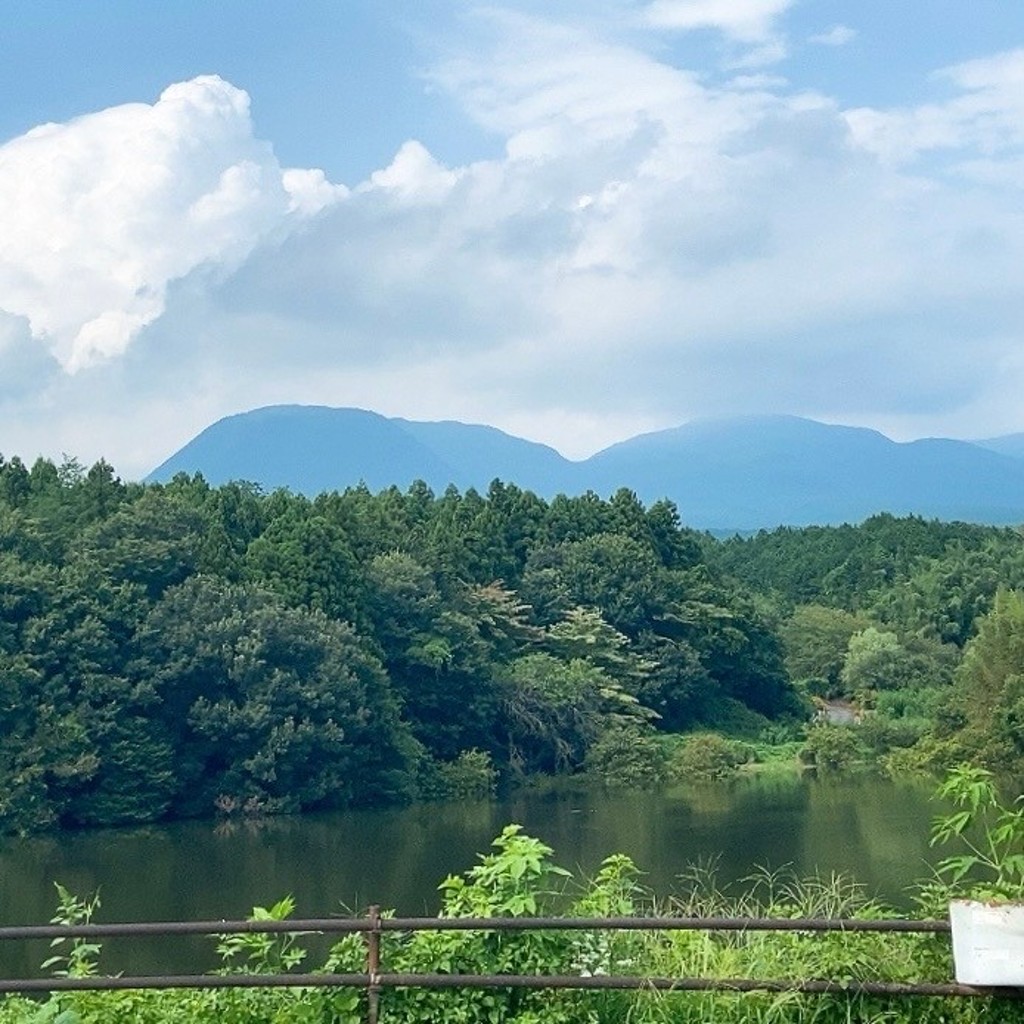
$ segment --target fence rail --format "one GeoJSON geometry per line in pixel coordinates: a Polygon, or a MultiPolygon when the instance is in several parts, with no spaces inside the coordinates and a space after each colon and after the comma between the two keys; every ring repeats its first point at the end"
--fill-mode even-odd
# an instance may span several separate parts
{"type": "Polygon", "coordinates": [[[218,936],[232,933],[283,934],[363,934],[367,948],[365,973],[349,973],[110,976],[0,979],[0,993],[31,993],[82,990],[351,987],[368,992],[368,1024],[377,1024],[379,994],[385,989],[398,987],[596,990],[718,991],[739,993],[756,991],[912,997],[987,997],[1024,998],[1024,989],[986,989],[955,983],[858,981],[682,977],[647,977],[627,975],[554,975],[391,973],[381,970],[380,940],[383,933],[429,931],[718,931],[875,932],[949,934],[950,922],[943,920],[797,918],[793,919],[697,917],[519,918],[463,918],[383,917],[376,905],[362,918],[320,918],[273,921],[209,921],[17,926],[0,926],[0,940],[15,941],[160,936],[218,936]]]}
{"type": "Polygon", "coordinates": [[[214,936],[232,933],[308,933],[341,934],[384,932],[444,931],[498,931],[591,930],[669,931],[674,930],[950,933],[951,927],[948,920],[806,918],[710,917],[610,917],[604,918],[538,917],[462,918],[426,917],[382,917],[372,908],[366,918],[326,918],[273,920],[230,920],[175,922],[131,922],[102,924],[10,926],[0,927],[0,940],[161,936],[214,936]]]}

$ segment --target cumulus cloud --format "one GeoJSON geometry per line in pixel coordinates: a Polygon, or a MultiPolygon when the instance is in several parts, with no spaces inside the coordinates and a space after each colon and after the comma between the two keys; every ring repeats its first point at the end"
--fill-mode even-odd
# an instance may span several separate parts
{"type": "Polygon", "coordinates": [[[459,174],[443,167],[421,143],[411,139],[402,145],[389,166],[372,173],[363,190],[382,189],[410,203],[442,201],[458,179],[459,174]]]}
{"type": "Polygon", "coordinates": [[[0,311],[0,406],[6,400],[19,399],[29,395],[39,395],[45,388],[47,381],[59,371],[55,361],[34,342],[27,322],[24,318],[7,315],[0,311]]]}
{"type": "Polygon", "coordinates": [[[308,169],[292,168],[284,171],[281,177],[283,187],[289,198],[288,212],[307,216],[311,216],[347,197],[349,193],[347,186],[330,183],[321,169],[308,169]]]}
{"type": "Polygon", "coordinates": [[[373,406],[424,415],[463,415],[522,429],[523,422],[546,423],[575,445],[612,439],[593,426],[595,406],[617,430],[630,421],[643,428],[696,415],[758,407],[843,415],[868,404],[876,410],[897,406],[911,377],[926,404],[951,408],[983,373],[974,350],[957,343],[958,331],[1000,331],[1012,318],[1013,300],[988,324],[951,311],[1005,278],[1020,241],[1001,215],[977,200],[959,201],[934,183],[894,174],[857,142],[842,111],[823,95],[792,92],[780,78],[747,75],[715,88],[634,48],[551,23],[500,14],[490,44],[439,67],[432,79],[482,125],[506,139],[504,158],[446,169],[419,143],[410,143],[310,230],[252,258],[221,295],[221,332],[258,310],[264,329],[278,332],[285,353],[300,284],[305,352],[318,363],[320,400],[345,402],[373,392],[373,406]],[[904,311],[944,310],[932,324],[932,347],[904,311]],[[946,371],[960,386],[947,388],[946,371]]]}
{"type": "Polygon", "coordinates": [[[79,118],[66,124],[46,124],[0,147],[0,308],[28,319],[33,335],[44,341],[65,368],[73,372],[124,352],[139,331],[163,313],[168,283],[200,267],[230,267],[242,260],[291,213],[313,213],[339,197],[315,170],[282,172],[269,145],[253,138],[247,94],[214,75],[169,86],[154,104],[131,103],[79,118]]]}

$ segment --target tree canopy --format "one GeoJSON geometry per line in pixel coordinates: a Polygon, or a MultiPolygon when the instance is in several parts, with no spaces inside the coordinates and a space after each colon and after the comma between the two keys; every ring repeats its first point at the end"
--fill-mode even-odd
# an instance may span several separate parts
{"type": "Polygon", "coordinates": [[[346,806],[412,798],[444,767],[475,750],[503,773],[580,770],[594,744],[607,734],[698,727],[726,697],[769,719],[794,709],[779,638],[747,591],[705,560],[706,539],[683,527],[671,502],[645,508],[630,491],[545,500],[496,480],[485,495],[451,489],[438,496],[423,484],[371,494],[364,486],[308,498],[236,482],[213,489],[199,476],[180,475],[166,485],[124,484],[104,462],[87,470],[76,462],[24,464],[0,459],[0,821],[8,829],[153,820],[250,808],[268,812],[346,806]]]}

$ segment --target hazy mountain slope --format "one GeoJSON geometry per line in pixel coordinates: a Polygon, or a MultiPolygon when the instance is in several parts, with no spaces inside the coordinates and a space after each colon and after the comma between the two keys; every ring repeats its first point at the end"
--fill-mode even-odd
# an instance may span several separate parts
{"type": "Polygon", "coordinates": [[[974,441],[973,444],[1014,458],[1024,459],[1024,433],[1017,433],[998,437],[974,441]]]}
{"type": "Polygon", "coordinates": [[[800,524],[857,521],[877,511],[1007,523],[1024,518],[1024,467],[1010,458],[961,441],[932,439],[900,444],[870,429],[828,425],[796,417],[765,416],[701,421],[625,441],[595,455],[585,465],[587,483],[601,494],[624,480],[647,502],[667,493],[674,498],[685,521],[700,525],[747,528],[768,524],[800,524]]]}
{"type": "Polygon", "coordinates": [[[423,422],[395,419],[408,433],[456,471],[457,475],[451,481],[462,489],[472,485],[481,490],[496,478],[543,495],[551,495],[569,489],[578,465],[567,460],[553,448],[512,436],[490,426],[464,424],[455,421],[423,422]]]}
{"type": "Polygon", "coordinates": [[[153,471],[148,481],[166,481],[179,472],[199,472],[214,485],[238,478],[259,483],[268,491],[281,486],[310,495],[364,482],[374,491],[396,484],[403,487],[417,479],[446,482],[457,475],[456,470],[396,423],[380,415],[362,410],[306,406],[272,406],[224,418],[214,423],[153,471]]]}
{"type": "Polygon", "coordinates": [[[225,418],[214,423],[153,471],[147,480],[167,481],[177,472],[200,472],[214,485],[238,478],[258,482],[267,490],[282,486],[308,495],[362,483],[376,491],[395,484],[403,488],[420,478],[440,493],[452,482],[463,491],[472,485],[483,491],[496,476],[546,494],[558,492],[574,465],[550,448],[508,435],[494,428],[449,422],[423,423],[385,417],[365,410],[311,406],[272,406],[225,418]]]}
{"type": "Polygon", "coordinates": [[[685,521],[720,527],[750,528],[756,525],[836,520],[850,514],[845,479],[871,477],[887,442],[883,435],[855,428],[835,427],[793,417],[744,417],[731,419],[699,421],[622,442],[593,456],[587,464],[588,482],[598,492],[606,491],[613,481],[628,475],[630,484],[645,501],[665,492],[671,493],[685,521]]]}
{"type": "Polygon", "coordinates": [[[1024,522],[1024,461],[973,443],[941,439],[898,443],[873,430],[824,424],[796,417],[768,416],[699,421],[621,442],[580,463],[571,462],[549,447],[516,438],[490,427],[453,422],[427,423],[388,418],[362,410],[280,405],[230,417],[209,427],[152,473],[149,480],[167,480],[178,471],[201,471],[214,485],[230,479],[252,479],[267,489],[282,486],[310,494],[365,482],[373,491],[423,478],[439,494],[450,484],[484,491],[495,477],[548,497],[592,489],[606,497],[620,487],[630,487],[647,503],[666,496],[676,502],[686,523],[700,528],[739,529],[861,520],[878,511],[995,523],[1024,522]]]}

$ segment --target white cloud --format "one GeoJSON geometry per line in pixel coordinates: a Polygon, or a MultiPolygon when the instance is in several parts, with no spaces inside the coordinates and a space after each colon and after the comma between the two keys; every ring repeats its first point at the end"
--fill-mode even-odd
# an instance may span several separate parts
{"type": "Polygon", "coordinates": [[[773,34],[776,20],[791,7],[796,0],[655,0],[645,10],[646,20],[654,27],[684,31],[707,28],[716,29],[737,40],[746,43],[758,43],[769,39],[773,34]]]}
{"type": "Polygon", "coordinates": [[[844,46],[852,42],[858,35],[856,30],[843,24],[837,24],[823,32],[809,36],[809,41],[816,44],[834,47],[844,46]]]}
{"type": "Polygon", "coordinates": [[[409,409],[520,425],[532,418],[571,438],[576,453],[596,405],[617,425],[677,421],[689,415],[757,406],[807,410],[810,387],[818,412],[897,403],[908,374],[934,402],[952,402],[941,373],[955,365],[957,381],[978,380],[970,349],[948,358],[922,344],[922,335],[878,325],[905,310],[938,308],[1006,277],[1007,248],[1020,243],[992,208],[959,204],[932,184],[898,177],[848,147],[847,123],[833,102],[817,94],[789,94],[784,80],[749,77],[716,89],[631,48],[578,35],[557,25],[501,16],[492,45],[443,66],[435,77],[480,123],[506,137],[506,157],[448,171],[415,143],[315,228],[240,273],[234,285],[250,309],[256,295],[263,315],[287,325],[295,294],[285,266],[302,279],[305,338],[319,337],[318,399],[409,409]],[[964,244],[975,247],[969,272],[955,258],[964,244]],[[991,240],[971,242],[967,228],[990,230],[991,240]],[[339,359],[345,372],[327,371],[339,359]]]}
{"type": "Polygon", "coordinates": [[[424,201],[437,202],[442,201],[458,179],[459,175],[443,167],[419,141],[411,140],[403,144],[390,165],[373,173],[364,189],[374,187],[391,193],[405,201],[412,202],[424,201]]]}
{"type": "Polygon", "coordinates": [[[942,69],[934,76],[957,91],[947,101],[893,109],[857,108],[846,113],[854,143],[894,165],[908,163],[925,154],[969,150],[972,158],[1000,159],[1020,151],[1024,145],[1024,49],[1016,49],[942,69]]]}
{"type": "Polygon", "coordinates": [[[289,197],[288,212],[307,216],[311,216],[347,197],[350,191],[343,185],[330,183],[321,169],[302,169],[292,168],[284,171],[282,175],[282,184],[289,197]]]}
{"type": "Polygon", "coordinates": [[[46,124],[0,147],[0,309],[28,318],[32,330],[71,372],[123,353],[140,330],[163,314],[167,284],[202,266],[229,268],[245,258],[262,237],[278,228],[291,211],[312,213],[340,196],[313,171],[282,173],[269,146],[252,138],[248,95],[217,77],[208,76],[169,86],[155,104],[128,103],[63,124],[46,124]]]}

